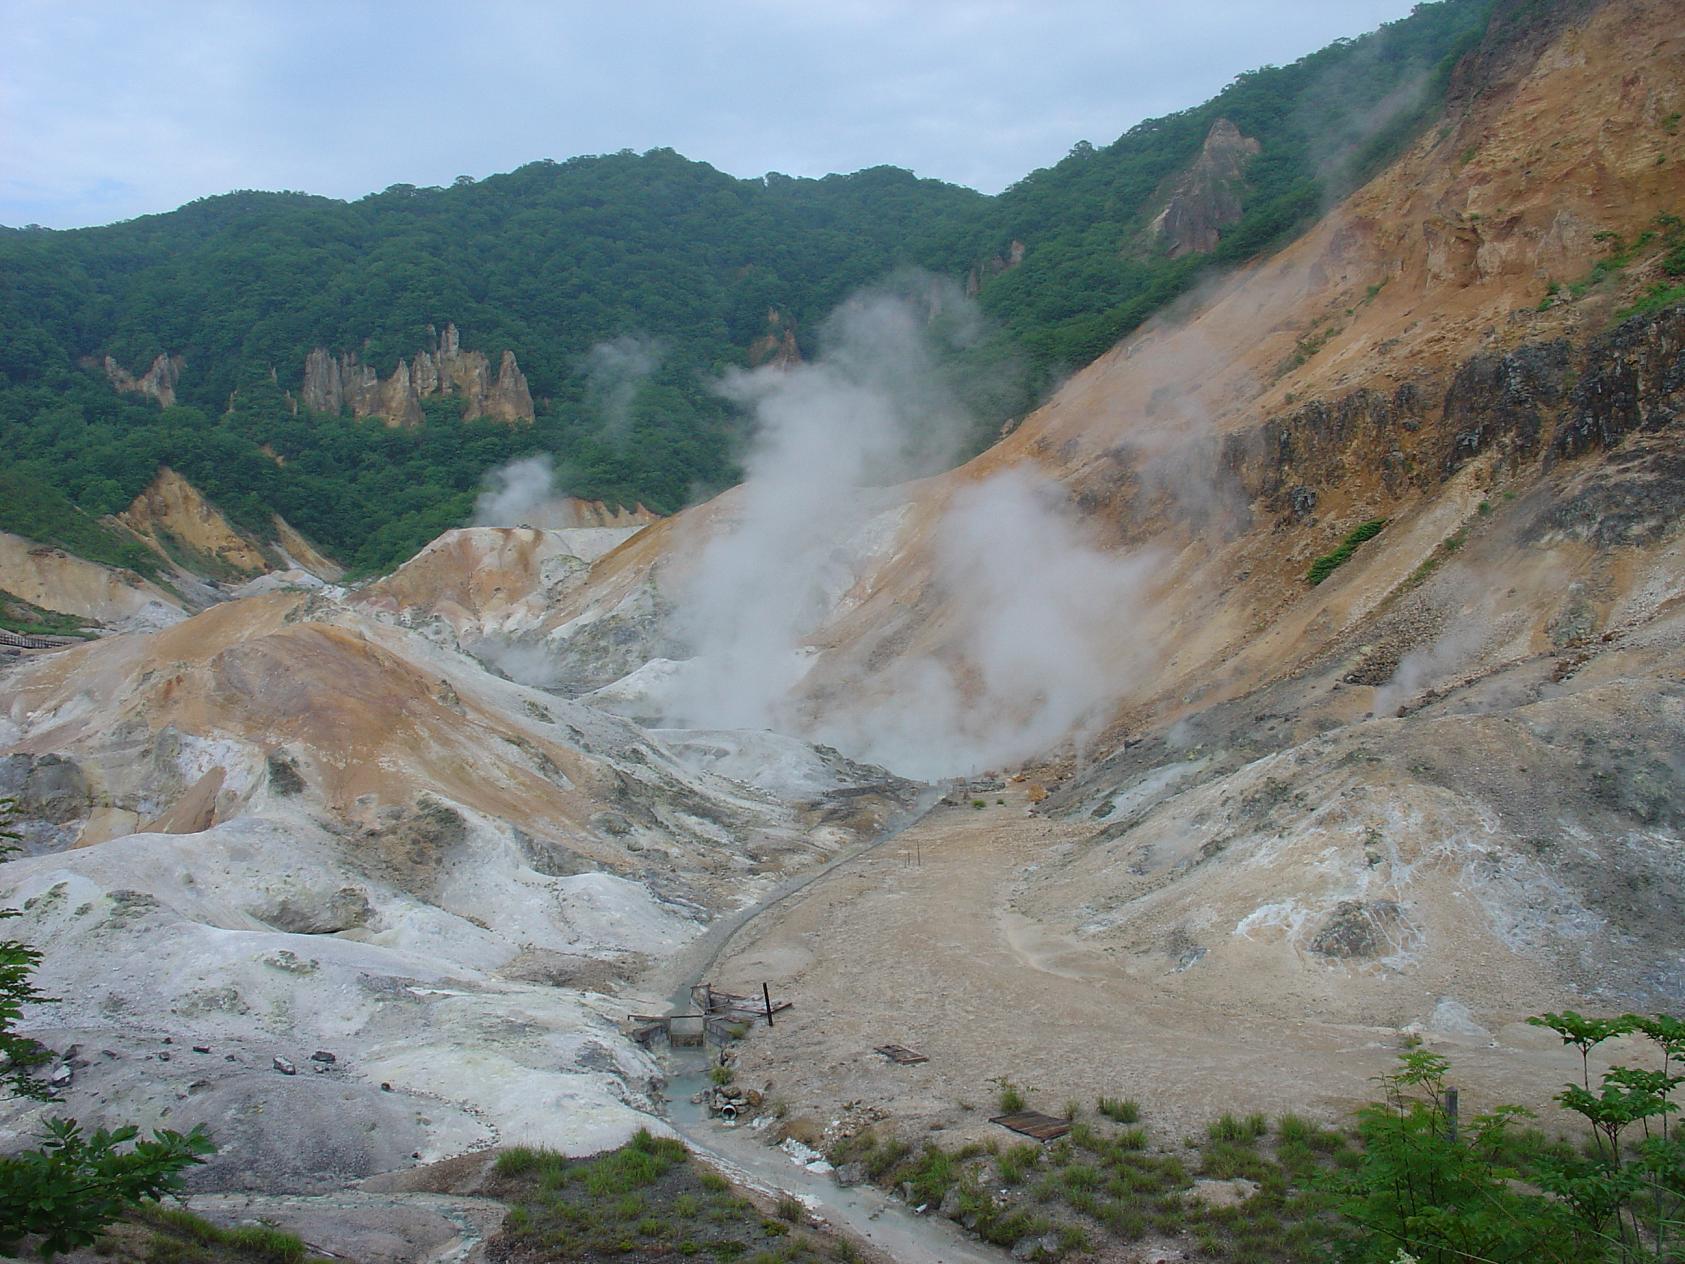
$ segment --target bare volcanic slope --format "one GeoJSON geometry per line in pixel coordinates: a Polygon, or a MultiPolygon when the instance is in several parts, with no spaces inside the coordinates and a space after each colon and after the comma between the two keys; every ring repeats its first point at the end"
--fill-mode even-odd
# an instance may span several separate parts
{"type": "Polygon", "coordinates": [[[885,776],[784,732],[921,776],[1020,766],[1027,783],[925,822],[936,883],[850,866],[759,920],[724,968],[796,988],[797,1011],[747,1055],[814,1106],[854,1101],[865,1035],[903,1026],[939,1051],[903,1112],[938,1117],[988,1091],[980,1079],[1111,1040],[1150,1059],[1186,1038],[1203,1056],[1177,1065],[1185,1113],[1243,1103],[1254,1087],[1209,1037],[1237,1027],[1325,1111],[1342,1107],[1409,1029],[1479,1050],[1490,1083],[1526,1051],[1515,1019],[1549,1005],[1679,1007],[1685,729],[1682,542],[1685,307],[1665,300],[1685,202],[1685,36],[1664,0],[1589,5],[1501,4],[1488,42],[1463,65],[1442,123],[1287,251],[1233,275],[1090,365],[993,449],[953,473],[892,486],[885,469],[952,402],[922,387],[902,414],[828,409],[902,389],[919,368],[905,320],[843,358],[757,370],[744,386],[768,425],[743,487],[595,555],[581,538],[517,528],[450,533],[389,579],[354,593],[271,593],[17,668],[0,683],[0,741],[34,854],[1,870],[28,936],[48,947],[56,1047],[75,1042],[77,1112],[221,1120],[233,1156],[205,1179],[304,1185],[509,1136],[586,1148],[623,1135],[655,1066],[615,1034],[598,990],[619,981],[661,995],[705,921],[837,850],[882,817],[883,800],[824,797],[885,776]],[[273,1153],[253,1107],[310,1121],[318,1109],[354,1126],[331,1162],[273,1153]],[[1077,986],[1083,1006],[987,1035],[993,1066],[960,1048],[998,996],[1054,1005],[1077,986]],[[910,982],[944,1001],[909,1018],[910,982]]]}
{"type": "MultiPolygon", "coordinates": [[[[886,802],[868,795],[829,809],[825,790],[884,774],[808,753],[809,784],[798,802],[703,770],[713,755],[668,746],[614,716],[507,681],[447,644],[448,624],[422,617],[420,630],[330,592],[276,593],[223,604],[156,634],[115,637],[12,668],[0,692],[0,770],[21,798],[28,855],[0,870],[22,936],[47,951],[41,985],[65,1001],[31,1016],[35,1032],[61,1052],[72,1076],[66,1107],[91,1124],[111,1115],[151,1124],[211,1123],[222,1150],[200,1179],[209,1187],[315,1188],[495,1141],[526,1139],[583,1153],[620,1142],[650,1109],[655,1063],[618,1033],[626,1009],[658,1004],[684,966],[684,951],[714,915],[849,842],[886,802]],[[653,1000],[610,1000],[636,979],[653,1000]]],[[[492,568],[509,532],[473,533],[466,570],[492,568]]],[[[13,1106],[5,1135],[27,1136],[41,1108],[13,1106]]],[[[768,749],[807,748],[766,734],[768,749]]],[[[529,539],[528,560],[554,552],[529,539]]]]}
{"type": "MultiPolygon", "coordinates": [[[[1446,119],[1288,251],[1234,276],[1106,354],[1000,444],[953,474],[902,487],[830,549],[848,560],[822,614],[788,647],[804,664],[783,720],[898,767],[962,772],[1024,760],[1028,777],[1053,791],[1035,810],[1062,823],[1039,855],[1009,830],[999,840],[1017,859],[973,908],[941,883],[914,918],[859,892],[859,935],[823,954],[814,988],[855,980],[802,1045],[765,1045],[768,1075],[801,1077],[827,1109],[859,1097],[863,1028],[901,1020],[908,981],[873,967],[885,955],[916,962],[933,924],[979,918],[1000,953],[960,950],[926,979],[933,996],[1008,987],[997,970],[1108,981],[1152,1010],[1153,1041],[1165,1047],[1238,1021],[1281,1055],[1299,1037],[1325,1110],[1347,1106],[1410,1030],[1484,1050],[1487,1084],[1504,1087],[1506,1053],[1530,1048],[1516,1020],[1550,1006],[1678,1008],[1685,1002],[1685,960],[1677,934],[1685,891],[1684,462],[1685,308],[1677,292],[1685,161],[1685,38],[1670,4],[1611,0],[1594,6],[1500,6],[1489,41],[1462,66],[1446,119]],[[1075,742],[1041,741],[1049,714],[1077,729],[1075,742]]],[[[752,484],[603,560],[569,607],[589,614],[649,592],[683,603],[685,568],[754,525],[752,484]]],[[[1235,1065],[1177,1063],[1188,1110],[1236,1102],[1235,1065]]],[[[923,1025],[916,1035],[955,1047],[947,1103],[986,1092],[978,1059],[957,1053],[972,1033],[923,1025]]],[[[1035,1061],[1046,1030],[1032,1020],[990,1035],[995,1075],[1035,1061]]],[[[832,925],[842,912],[823,886],[755,930],[777,944],[780,924],[832,925]]],[[[655,708],[687,663],[640,671],[600,692],[655,708]]],[[[1057,1018],[1143,1046],[1126,1008],[1057,1018]]],[[[994,795],[968,831],[986,852],[994,795]]],[[[741,983],[782,958],[744,956],[741,983]]]]}
{"type": "Polygon", "coordinates": [[[320,588],[343,578],[343,569],[324,555],[279,515],[273,515],[268,543],[236,527],[186,479],[165,465],[122,513],[102,519],[100,525],[122,540],[135,540],[156,556],[155,579],[77,556],[59,547],[0,532],[0,590],[42,609],[83,621],[91,630],[118,631],[154,629],[230,596],[292,588],[320,588]]]}

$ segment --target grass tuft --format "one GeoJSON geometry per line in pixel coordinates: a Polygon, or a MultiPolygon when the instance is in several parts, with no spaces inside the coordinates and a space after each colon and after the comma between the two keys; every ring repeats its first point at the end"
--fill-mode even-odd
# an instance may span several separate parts
{"type": "Polygon", "coordinates": [[[1102,1096],[1098,1099],[1097,1108],[1102,1115],[1119,1123],[1126,1124],[1136,1123],[1140,1117],[1140,1107],[1134,1099],[1124,1099],[1102,1096]]]}

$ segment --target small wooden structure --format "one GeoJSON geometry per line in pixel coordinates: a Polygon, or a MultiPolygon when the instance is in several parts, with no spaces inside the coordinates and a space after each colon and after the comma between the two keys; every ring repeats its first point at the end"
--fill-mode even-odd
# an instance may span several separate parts
{"type": "Polygon", "coordinates": [[[991,1122],[1040,1141],[1051,1141],[1070,1132],[1072,1125],[1070,1120],[1058,1118],[1034,1111],[1024,1110],[992,1117],[991,1122]]]}
{"type": "Polygon", "coordinates": [[[900,1045],[894,1044],[888,1044],[876,1047],[875,1051],[898,1065],[913,1065],[929,1061],[927,1056],[900,1045]]]}
{"type": "Polygon", "coordinates": [[[41,650],[54,650],[87,643],[85,638],[46,634],[26,634],[14,632],[8,629],[0,628],[0,648],[8,651],[41,650]]]}
{"type": "Polygon", "coordinates": [[[629,1015],[627,1034],[638,1043],[648,1048],[658,1036],[665,1035],[673,1047],[698,1046],[704,1045],[708,1016],[701,1013],[681,1013],[665,1015],[629,1015]]]}
{"type": "Polygon", "coordinates": [[[714,989],[711,984],[703,983],[692,988],[692,1000],[701,1012],[728,1022],[752,1022],[763,1018],[772,1026],[772,1016],[792,1007],[792,1001],[772,1002],[764,984],[762,998],[739,995],[714,989]]]}
{"type": "Polygon", "coordinates": [[[715,990],[707,983],[695,985],[691,991],[693,1010],[669,1014],[629,1014],[623,1030],[636,1042],[647,1047],[664,1034],[673,1047],[703,1046],[711,1034],[719,1042],[733,1034],[729,1028],[763,1019],[771,1026],[775,1014],[791,1008],[791,1001],[773,1002],[765,984],[760,999],[715,990]]]}

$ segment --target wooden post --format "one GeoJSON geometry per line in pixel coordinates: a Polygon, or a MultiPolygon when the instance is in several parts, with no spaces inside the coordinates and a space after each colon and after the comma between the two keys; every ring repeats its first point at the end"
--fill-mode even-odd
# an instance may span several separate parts
{"type": "Polygon", "coordinates": [[[1459,1092],[1456,1087],[1448,1087],[1446,1093],[1446,1109],[1448,1120],[1448,1139],[1452,1144],[1456,1143],[1458,1138],[1459,1092]]]}
{"type": "Polygon", "coordinates": [[[767,983],[763,981],[763,999],[765,1006],[767,1020],[770,1029],[773,1025],[773,1012],[770,1000],[770,993],[767,983]]]}

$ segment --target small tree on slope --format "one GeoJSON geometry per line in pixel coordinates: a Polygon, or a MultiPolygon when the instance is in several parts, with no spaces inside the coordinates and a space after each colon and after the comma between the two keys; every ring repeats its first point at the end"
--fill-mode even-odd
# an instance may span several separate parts
{"type": "MultiPolygon", "coordinates": [[[[93,1243],[103,1229],[136,1203],[181,1189],[183,1173],[214,1149],[206,1134],[198,1126],[186,1134],[162,1129],[143,1141],[134,1125],[85,1134],[75,1119],[55,1118],[45,1123],[38,1148],[0,1157],[0,1253],[11,1255],[26,1238],[37,1238],[36,1248],[43,1258],[93,1243]]],[[[50,1092],[35,1072],[52,1055],[40,1043],[16,1032],[25,1005],[50,1002],[34,985],[31,976],[42,960],[41,952],[16,940],[0,939],[0,1084],[16,1096],[46,1100],[50,1092]]],[[[0,798],[0,859],[15,849],[17,834],[6,828],[16,803],[0,798]]],[[[0,919],[17,916],[16,910],[0,909],[0,919]]]]}

